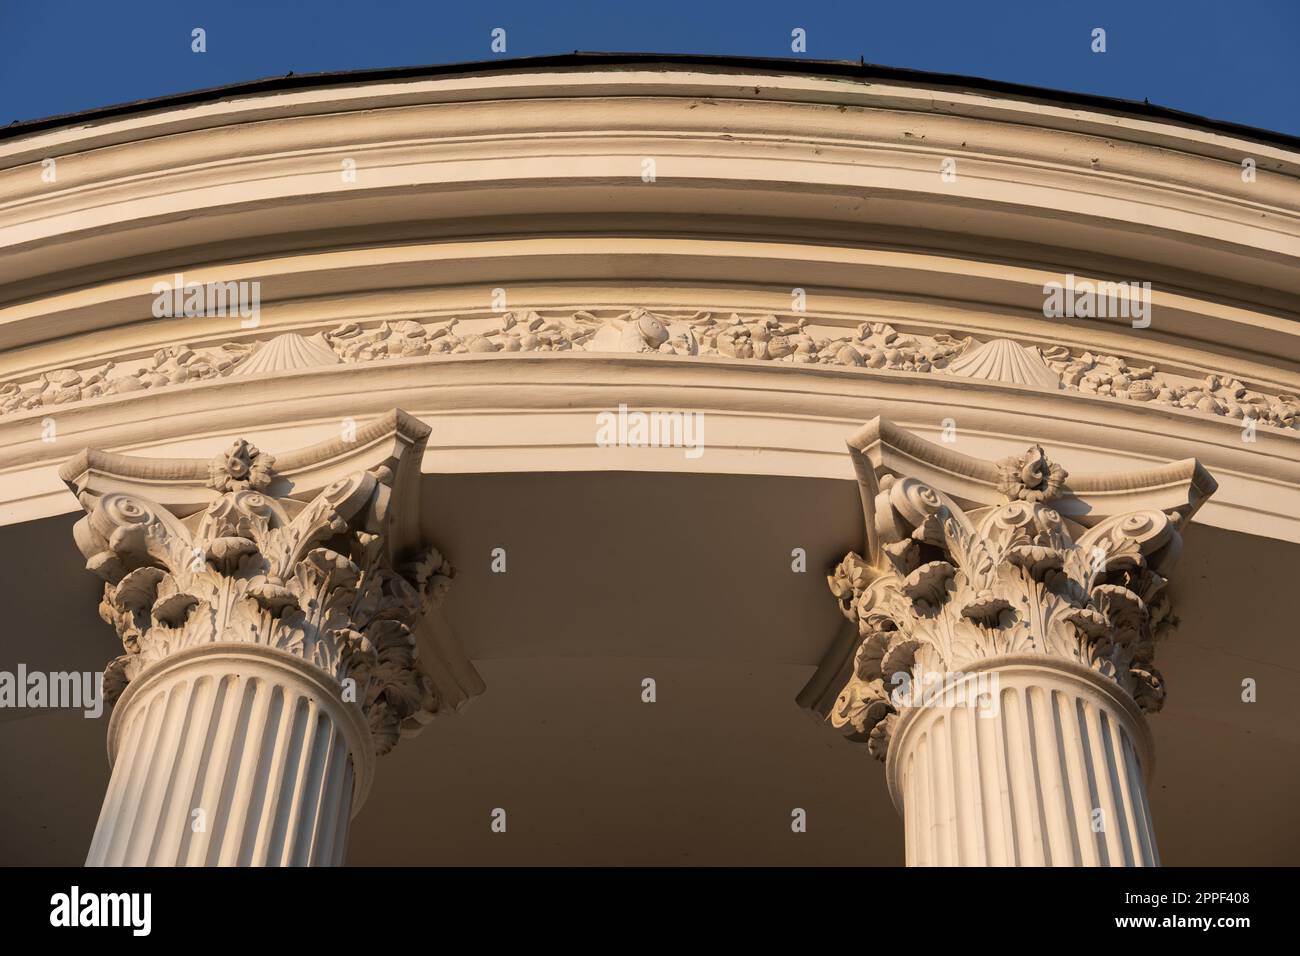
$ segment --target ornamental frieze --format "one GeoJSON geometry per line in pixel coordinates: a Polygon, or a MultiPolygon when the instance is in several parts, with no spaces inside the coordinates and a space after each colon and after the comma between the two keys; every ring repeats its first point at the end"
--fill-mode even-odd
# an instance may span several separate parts
{"type": "Polygon", "coordinates": [[[0,415],[200,381],[400,358],[439,357],[476,353],[572,352],[724,358],[801,365],[956,376],[1177,408],[1289,430],[1300,429],[1300,397],[1287,393],[1270,394],[1250,388],[1236,378],[1211,371],[1201,377],[1165,371],[1113,355],[1055,345],[1035,346],[997,337],[986,341],[943,333],[903,332],[886,323],[861,323],[851,335],[830,326],[816,326],[805,317],[647,311],[638,308],[601,315],[586,311],[503,313],[425,323],[412,320],[383,321],[372,325],[349,323],[310,336],[291,331],[265,341],[233,341],[209,348],[175,344],[160,348],[149,358],[48,371],[33,380],[0,384],[0,415]]]}

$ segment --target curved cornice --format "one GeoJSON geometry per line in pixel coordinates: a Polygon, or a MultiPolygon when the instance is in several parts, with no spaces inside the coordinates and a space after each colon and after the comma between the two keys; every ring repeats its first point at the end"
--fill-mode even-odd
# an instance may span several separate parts
{"type": "Polygon", "coordinates": [[[97,270],[131,257],[161,269],[171,251],[292,233],[299,243],[321,241],[310,234],[348,221],[356,234],[401,222],[453,223],[461,230],[519,233],[520,215],[731,215],[855,227],[884,224],[1077,250],[1101,249],[1137,262],[1219,277],[1247,293],[1251,284],[1296,292],[1292,269],[1299,249],[1295,151],[1181,125],[969,92],[882,83],[864,86],[821,77],[595,69],[476,75],[249,96],[41,132],[0,144],[0,237],[8,299],[47,292],[54,272],[97,270]],[[1244,184],[1238,174],[1243,156],[1258,163],[1258,180],[1244,184]],[[41,160],[61,160],[56,183],[41,181],[41,160]],[[642,183],[641,159],[656,158],[657,182],[642,183]],[[356,183],[338,175],[343,157],[358,162],[356,183]],[[955,159],[957,179],[943,182],[938,165],[955,159]]]}
{"type": "Polygon", "coordinates": [[[1300,541],[1300,458],[1290,405],[1300,385],[1300,154],[1291,143],[1157,113],[896,75],[795,72],[775,64],[665,64],[634,59],[428,75],[370,75],[350,81],[243,90],[25,131],[0,141],[0,399],[0,493],[4,521],[54,513],[55,466],[78,445],[201,457],[233,429],[258,429],[283,446],[335,435],[342,417],[364,422],[399,404],[434,427],[425,467],[464,471],[627,468],[852,477],[839,450],[847,433],[877,414],[933,437],[949,418],[977,456],[1010,454],[1028,437],[1074,452],[1078,474],[1200,458],[1222,482],[1204,521],[1300,541]],[[328,363],[324,340],[340,323],[474,327],[499,288],[514,315],[649,308],[793,321],[792,289],[806,293],[806,320],[844,362],[786,363],[706,351],[691,355],[487,351],[328,363]],[[703,411],[710,416],[709,452],[699,461],[593,445],[592,414],[618,405],[703,411]],[[1152,283],[1150,328],[1109,320],[1045,318],[1044,286],[1065,276],[1152,283]],[[259,281],[261,324],[250,331],[230,317],[153,318],[154,285],[178,272],[192,282],[259,281]],[[908,335],[1007,342],[947,373],[878,358],[856,334],[862,324],[885,323],[908,335]],[[1233,408],[1243,396],[1277,412],[1245,441],[1233,408]],[[230,360],[172,377],[168,361],[230,345],[230,360]],[[96,389],[95,376],[110,363],[142,384],[135,392],[96,389]],[[260,342],[261,358],[239,371],[235,359],[260,342]],[[43,181],[41,160],[56,159],[57,178],[43,181]],[[340,175],[344,159],[356,160],[356,181],[340,175]],[[47,417],[57,425],[57,440],[41,441],[47,417]],[[1255,160],[1255,180],[1242,179],[1242,159],[1255,160]]]}
{"type": "MultiPolygon", "coordinates": [[[[967,330],[1013,330],[1043,340],[1123,352],[1186,356],[1188,366],[1219,364],[1208,356],[1255,364],[1258,370],[1284,368],[1300,383],[1300,324],[1289,317],[1234,300],[1176,286],[1152,288],[1152,326],[1136,335],[1122,319],[1046,319],[1042,313],[1044,283],[1061,280],[1064,274],[1040,263],[960,255],[950,249],[870,248],[810,241],[638,235],[572,236],[555,223],[556,235],[397,243],[329,250],[301,249],[266,258],[177,267],[188,282],[260,281],[262,328],[292,328],[386,317],[411,318],[485,310],[494,288],[509,288],[511,308],[536,308],[573,303],[576,309],[632,299],[648,306],[789,311],[792,287],[808,291],[810,311],[837,314],[841,321],[917,322],[967,330]]],[[[174,280],[169,271],[80,286],[0,307],[0,372],[5,378],[66,363],[67,345],[56,339],[80,334],[88,354],[109,353],[89,335],[108,329],[118,349],[125,341],[147,350],[183,339],[250,336],[228,317],[198,318],[181,323],[151,318],[155,282],[174,280]]],[[[1259,377],[1259,371],[1224,367],[1238,377],[1259,377]]],[[[1105,278],[1075,265],[1080,277],[1105,278]]],[[[605,222],[615,233],[629,219],[605,222]]]]}
{"type": "Polygon", "coordinates": [[[1136,116],[1156,118],[1276,143],[1292,149],[1300,145],[1300,137],[1201,116],[1144,102],[1028,86],[991,79],[847,61],[717,55],[577,51],[565,54],[347,71],[289,74],[90,109],[85,111],[11,123],[0,131],[0,140],[64,126],[160,109],[175,108],[241,96],[344,85],[490,73],[516,73],[577,68],[641,66],[671,68],[836,77],[868,81],[898,81],[947,89],[955,88],[1136,116]]]}

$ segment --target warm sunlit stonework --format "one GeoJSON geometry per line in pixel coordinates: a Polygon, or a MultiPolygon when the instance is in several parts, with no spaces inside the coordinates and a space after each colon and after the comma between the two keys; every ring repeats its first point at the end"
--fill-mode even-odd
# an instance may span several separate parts
{"type": "Polygon", "coordinates": [[[1194,459],[1145,472],[1070,477],[1037,446],[993,465],[930,446],[877,420],[851,441],[866,518],[866,555],[847,554],[828,583],[860,635],[851,675],[829,714],[832,725],[853,730],[887,766],[890,787],[906,821],[908,858],[911,864],[1152,865],[1159,862],[1144,784],[1153,749],[1142,713],[1160,710],[1166,689],[1153,661],[1156,643],[1169,629],[1172,618],[1166,586],[1182,544],[1179,530],[1216,486],[1194,459]],[[947,477],[951,495],[898,471],[905,469],[947,477]]]}
{"type": "Polygon", "coordinates": [[[852,65],[580,56],[479,68],[291,78],[6,129],[0,136],[0,526],[9,627],[0,643],[0,671],[103,671],[109,770],[100,766],[105,726],[51,707],[0,724],[12,786],[2,799],[14,861],[169,865],[532,862],[755,862],[941,865],[1129,865],[1295,862],[1300,731],[1288,705],[1300,693],[1292,595],[1300,543],[1300,145],[1286,137],[1120,104],[852,65]],[[698,444],[628,440],[627,415],[689,426],[698,444]]]}

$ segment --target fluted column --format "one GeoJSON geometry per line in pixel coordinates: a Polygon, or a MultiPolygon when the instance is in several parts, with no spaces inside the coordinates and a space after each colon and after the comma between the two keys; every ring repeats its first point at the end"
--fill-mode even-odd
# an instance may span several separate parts
{"type": "Polygon", "coordinates": [[[343,703],[337,689],[318,670],[287,654],[255,645],[229,643],[181,651],[131,684],[115,706],[108,739],[113,772],[86,864],[94,866],[213,865],[339,865],[343,860],[352,807],[360,806],[373,769],[374,748],[358,708],[343,703]]]}
{"type": "Polygon", "coordinates": [[[841,610],[858,630],[850,658],[831,656],[823,667],[839,694],[818,704],[830,723],[886,764],[888,786],[903,819],[908,865],[1159,866],[1147,792],[1154,756],[1145,715],[1161,709],[1166,687],[1153,661],[1157,644],[1176,624],[1165,589],[1182,546],[1181,530],[1216,485],[1195,460],[1137,472],[1082,476],[1072,488],[1068,473],[1038,446],[994,464],[942,449],[877,419],[850,442],[866,517],[866,553],[849,552],[827,580],[841,610]]]}
{"type": "Polygon", "coordinates": [[[63,476],[88,512],[75,531],[88,568],[105,580],[100,615],[119,632],[125,652],[105,668],[104,696],[115,705],[109,727],[111,780],[87,860],[88,865],[333,865],[343,862],[349,818],[361,808],[376,758],[442,711],[483,688],[448,634],[419,631],[451,582],[452,569],[439,552],[419,541],[419,465],[428,427],[399,411],[342,439],[286,455],[282,463],[242,440],[211,461],[135,459],[88,450],[64,467],[63,476]],[[425,634],[426,659],[420,660],[417,632],[425,634]]]}
{"type": "Polygon", "coordinates": [[[1103,679],[1085,668],[1010,657],[992,660],[944,689],[927,705],[907,709],[894,728],[886,767],[892,797],[903,816],[908,866],[1150,866],[1160,864],[1147,800],[1145,770],[1150,764],[1151,741],[1141,714],[1103,679]]]}

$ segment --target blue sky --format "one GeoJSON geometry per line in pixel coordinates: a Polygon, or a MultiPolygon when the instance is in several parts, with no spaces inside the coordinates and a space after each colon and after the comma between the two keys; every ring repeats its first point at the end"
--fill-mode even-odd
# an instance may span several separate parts
{"type": "Polygon", "coordinates": [[[491,59],[490,33],[496,26],[506,30],[508,57],[590,50],[790,56],[790,30],[799,26],[808,32],[808,59],[864,59],[878,64],[976,76],[1045,87],[1139,100],[1300,136],[1300,0],[1088,0],[856,0],[852,2],[689,0],[534,0],[523,2],[395,0],[0,0],[0,124],[223,84],[285,74],[491,59]],[[196,26],[207,30],[207,53],[190,52],[190,32],[196,26]],[[1090,33],[1096,26],[1107,30],[1107,52],[1090,52],[1090,33]]]}

